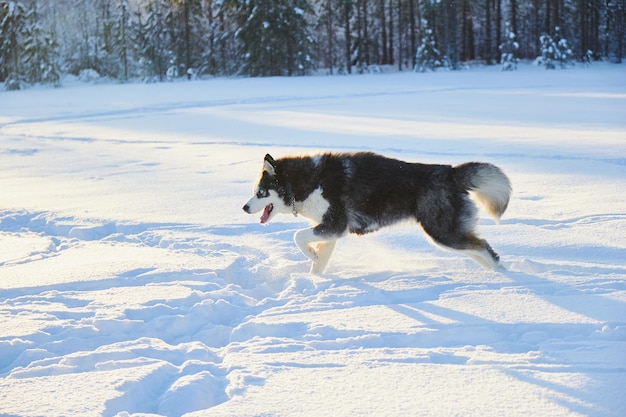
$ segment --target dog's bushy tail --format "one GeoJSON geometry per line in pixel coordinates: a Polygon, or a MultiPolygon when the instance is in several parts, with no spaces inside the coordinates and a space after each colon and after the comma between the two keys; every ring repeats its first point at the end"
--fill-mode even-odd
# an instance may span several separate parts
{"type": "Polygon", "coordinates": [[[476,198],[486,209],[493,218],[498,221],[507,208],[512,190],[510,181],[501,169],[489,163],[469,162],[454,167],[456,180],[467,190],[473,192],[476,198]]]}

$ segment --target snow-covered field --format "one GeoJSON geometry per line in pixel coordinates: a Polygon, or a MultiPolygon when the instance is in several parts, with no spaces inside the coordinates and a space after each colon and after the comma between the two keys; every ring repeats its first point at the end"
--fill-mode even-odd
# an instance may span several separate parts
{"type": "Polygon", "coordinates": [[[529,65],[507,74],[496,67],[426,74],[400,73],[340,77],[227,79],[146,85],[81,85],[0,93],[0,416],[180,415],[215,416],[561,416],[566,415],[619,416],[626,406],[626,65],[595,64],[591,67],[549,72],[529,65]],[[242,211],[266,152],[278,156],[326,150],[369,150],[412,161],[454,164],[471,160],[489,161],[502,167],[514,183],[514,196],[499,226],[483,215],[478,229],[500,254],[508,271],[487,273],[471,260],[433,247],[413,224],[339,241],[326,275],[310,276],[308,263],[292,242],[293,231],[306,226],[299,217],[278,217],[267,227],[242,211]]]}

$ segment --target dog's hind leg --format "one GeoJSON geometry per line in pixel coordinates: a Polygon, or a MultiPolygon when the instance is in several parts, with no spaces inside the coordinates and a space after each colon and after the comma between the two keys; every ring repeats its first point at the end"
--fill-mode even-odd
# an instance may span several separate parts
{"type": "Polygon", "coordinates": [[[491,270],[505,270],[504,266],[499,262],[499,257],[491,248],[487,242],[483,240],[485,247],[478,249],[474,249],[456,250],[459,252],[464,254],[468,256],[474,260],[486,269],[491,270]]]}
{"type": "Polygon", "coordinates": [[[486,269],[494,270],[499,269],[504,269],[500,263],[498,255],[485,240],[476,236],[474,229],[477,219],[477,208],[465,193],[456,196],[452,193],[433,195],[438,198],[438,207],[427,211],[421,211],[418,217],[425,233],[431,237],[434,242],[444,248],[459,252],[470,257],[486,269]]]}
{"type": "Polygon", "coordinates": [[[422,221],[422,227],[425,233],[432,238],[435,243],[446,249],[456,251],[470,257],[486,269],[493,270],[504,269],[500,263],[498,254],[493,250],[486,240],[478,238],[473,231],[469,230],[466,224],[461,227],[450,227],[450,225],[445,226],[445,222],[428,222],[426,223],[422,221]]]}
{"type": "Polygon", "coordinates": [[[486,269],[491,270],[500,270],[505,269],[500,263],[498,254],[493,250],[486,240],[479,238],[472,234],[468,234],[459,236],[449,236],[443,237],[434,235],[424,228],[427,234],[438,244],[446,248],[463,254],[470,257],[486,269]]]}

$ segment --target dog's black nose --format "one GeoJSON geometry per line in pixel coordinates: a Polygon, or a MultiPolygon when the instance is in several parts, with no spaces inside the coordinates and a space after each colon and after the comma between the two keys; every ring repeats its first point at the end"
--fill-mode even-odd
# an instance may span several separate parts
{"type": "Polygon", "coordinates": [[[249,212],[249,205],[247,204],[245,205],[244,205],[242,209],[247,213],[249,212]]]}

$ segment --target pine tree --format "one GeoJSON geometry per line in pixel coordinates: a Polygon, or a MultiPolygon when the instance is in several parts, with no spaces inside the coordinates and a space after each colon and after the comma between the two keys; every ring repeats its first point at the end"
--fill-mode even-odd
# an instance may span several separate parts
{"type": "Polygon", "coordinates": [[[94,67],[100,75],[119,79],[121,71],[121,63],[118,55],[115,50],[116,42],[116,35],[115,31],[116,21],[116,9],[112,5],[110,0],[100,0],[95,7],[95,22],[96,28],[94,42],[93,40],[94,48],[93,54],[94,62],[94,67]]]}
{"type": "Polygon", "coordinates": [[[203,49],[203,37],[201,32],[204,30],[203,23],[204,16],[200,0],[169,0],[168,5],[164,11],[164,19],[168,34],[170,49],[168,72],[170,75],[177,74],[185,74],[189,71],[192,72],[202,65],[203,49]]]}
{"type": "Polygon", "coordinates": [[[203,59],[205,69],[200,71],[215,74],[233,74],[239,71],[241,57],[238,38],[239,23],[241,19],[240,4],[240,0],[220,0],[217,5],[216,10],[216,15],[211,25],[211,38],[208,43],[213,48],[205,52],[203,59]]]}
{"type": "Polygon", "coordinates": [[[567,39],[561,38],[560,33],[560,28],[556,26],[555,31],[555,39],[558,51],[558,61],[561,69],[565,69],[567,65],[572,64],[573,54],[571,48],[567,39]]]}
{"type": "Polygon", "coordinates": [[[55,86],[60,86],[60,71],[58,63],[58,45],[51,35],[43,30],[40,23],[41,17],[35,8],[27,14],[28,25],[25,24],[22,56],[23,64],[23,76],[26,82],[31,83],[37,83],[39,82],[52,84],[55,86]]]}
{"type": "Polygon", "coordinates": [[[287,2],[284,16],[287,23],[287,30],[291,35],[287,42],[287,75],[305,75],[316,68],[316,63],[315,40],[309,28],[309,19],[314,14],[308,0],[293,0],[287,2]]]}
{"type": "Polygon", "coordinates": [[[167,14],[168,4],[160,0],[150,0],[147,4],[145,23],[139,23],[141,27],[140,37],[141,47],[140,45],[141,58],[140,60],[141,70],[144,81],[152,81],[155,79],[162,81],[166,77],[171,61],[175,58],[173,52],[170,48],[170,41],[166,26],[165,18],[167,14]]]}
{"type": "Polygon", "coordinates": [[[319,0],[318,3],[317,15],[318,19],[315,28],[317,32],[317,40],[320,47],[320,57],[323,61],[323,67],[327,68],[330,74],[333,74],[334,68],[336,66],[338,53],[337,46],[337,35],[336,33],[338,17],[337,6],[335,0],[319,0]]]}
{"type": "Polygon", "coordinates": [[[543,66],[547,69],[555,69],[555,63],[554,63],[557,52],[556,45],[551,37],[546,34],[540,35],[540,51],[541,55],[536,59],[536,63],[543,66]]]}
{"type": "Polygon", "coordinates": [[[446,66],[446,61],[437,47],[434,38],[432,30],[427,27],[424,31],[424,35],[421,43],[417,50],[415,62],[416,60],[415,71],[418,72],[435,71],[436,68],[446,66]]]}
{"type": "Polygon", "coordinates": [[[238,10],[240,25],[237,36],[241,46],[240,57],[242,62],[241,73],[252,76],[271,76],[304,74],[314,68],[314,40],[309,30],[308,17],[314,13],[306,0],[252,0],[240,5],[238,10]]]}
{"type": "Polygon", "coordinates": [[[619,63],[626,52],[626,0],[552,0],[544,2],[537,0],[429,0],[425,1],[409,0],[0,0],[0,82],[13,89],[39,78],[38,72],[53,74],[62,70],[76,75],[87,69],[109,77],[124,80],[140,74],[147,79],[160,80],[192,70],[194,74],[290,75],[307,73],[318,65],[340,73],[368,70],[373,65],[397,64],[401,68],[412,63],[418,72],[449,65],[449,60],[457,64],[478,59],[491,63],[498,46],[502,70],[514,69],[518,59],[539,57],[537,62],[549,68],[565,68],[572,60],[572,54],[585,62],[603,57],[619,63]],[[33,26],[29,11],[36,6],[39,13],[38,26],[33,26]],[[429,22],[429,34],[423,29],[422,18],[429,22]],[[416,45],[416,33],[420,33],[426,39],[416,45]],[[560,25],[560,30],[545,36],[556,25],[560,25]],[[504,16],[510,17],[510,28],[505,25],[504,16]],[[42,60],[49,71],[38,67],[42,60]],[[561,39],[560,33],[568,33],[568,39],[561,39]]]}
{"type": "Polygon", "coordinates": [[[503,71],[509,71],[516,70],[517,68],[518,59],[516,55],[519,48],[519,44],[516,40],[516,35],[512,30],[511,26],[508,21],[505,25],[505,40],[499,47],[501,54],[500,64],[503,71]]]}
{"type": "Polygon", "coordinates": [[[560,37],[560,27],[555,27],[555,34],[553,38],[545,34],[540,37],[541,51],[541,55],[536,59],[536,63],[543,66],[547,69],[555,69],[558,65],[560,69],[565,69],[567,65],[571,63],[573,54],[566,39],[560,37]]]}
{"type": "Polygon", "coordinates": [[[22,64],[23,36],[27,12],[26,8],[22,2],[9,0],[0,0],[0,75],[4,77],[6,90],[17,90],[21,88],[22,74],[21,76],[22,64]]]}
{"type": "Polygon", "coordinates": [[[114,28],[115,32],[114,49],[119,58],[121,67],[119,77],[124,81],[128,79],[131,72],[131,62],[133,57],[132,48],[133,32],[130,17],[129,5],[127,0],[118,0],[117,7],[116,5],[117,15],[114,28]]]}

